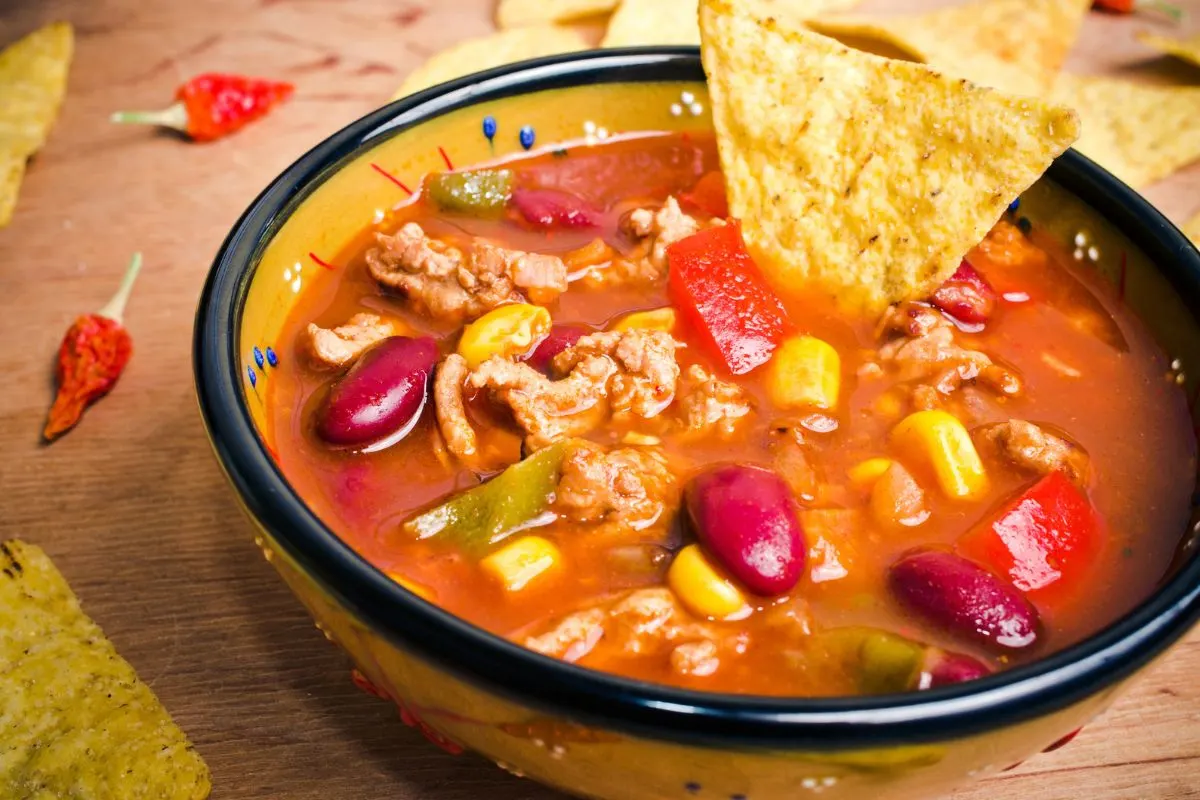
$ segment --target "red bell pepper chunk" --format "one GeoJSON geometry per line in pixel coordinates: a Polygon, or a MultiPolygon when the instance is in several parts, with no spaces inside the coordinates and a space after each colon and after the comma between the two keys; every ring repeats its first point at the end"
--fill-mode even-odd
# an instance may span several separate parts
{"type": "Polygon", "coordinates": [[[761,273],[745,248],[739,224],[732,220],[729,224],[709,228],[671,245],[667,251],[669,266],[669,288],[673,304],[710,350],[719,355],[732,374],[743,374],[766,362],[791,326],[784,306],[761,273]]]}
{"type": "Polygon", "coordinates": [[[956,546],[960,553],[989,567],[999,574],[1008,576],[1013,584],[1037,603],[1062,601],[1072,588],[1080,587],[1080,580],[1095,560],[1103,541],[1102,520],[1084,493],[1061,472],[1054,472],[1040,479],[1015,498],[1002,505],[997,513],[960,538],[956,546]]]}
{"type": "Polygon", "coordinates": [[[996,301],[996,293],[992,286],[977,270],[964,260],[950,278],[934,292],[931,299],[933,304],[946,313],[965,323],[972,324],[979,324],[987,322],[995,309],[996,301]]]}
{"type": "Polygon", "coordinates": [[[712,171],[705,174],[689,191],[681,193],[680,198],[683,204],[700,210],[714,217],[728,217],[729,213],[723,173],[716,171],[712,171]]]}

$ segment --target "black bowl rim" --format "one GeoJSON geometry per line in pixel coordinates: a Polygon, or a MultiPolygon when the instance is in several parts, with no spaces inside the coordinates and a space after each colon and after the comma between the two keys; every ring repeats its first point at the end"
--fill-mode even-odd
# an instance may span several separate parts
{"type": "MultiPolygon", "coordinates": [[[[885,696],[802,699],[703,693],[628,679],[579,667],[532,652],[456,617],[402,589],[336,537],[293,492],[252,425],[242,384],[237,348],[242,304],[262,248],[299,202],[345,159],[389,135],[451,110],[510,95],[603,82],[703,81],[704,76],[695,46],[586,51],[513,64],[452,81],[392,103],[361,118],[317,145],[276,178],[242,215],[219,250],[202,292],[194,332],[195,377],[201,411],[219,461],[248,509],[279,544],[319,585],[375,631],[467,682],[531,708],[639,736],[717,747],[827,751],[929,742],[970,735],[1050,714],[1115,686],[1182,636],[1200,615],[1200,553],[1194,551],[1154,595],[1118,621],[1086,640],[1031,664],[957,687],[885,696]]],[[[1141,248],[1194,307],[1200,307],[1200,252],[1147,201],[1084,156],[1070,150],[1053,165],[1047,176],[1084,200],[1141,248]]]]}

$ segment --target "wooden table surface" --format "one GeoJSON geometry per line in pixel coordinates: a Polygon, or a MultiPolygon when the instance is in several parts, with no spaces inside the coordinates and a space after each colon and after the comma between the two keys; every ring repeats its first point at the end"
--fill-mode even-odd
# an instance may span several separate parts
{"type": "MultiPolygon", "coordinates": [[[[13,223],[0,233],[0,376],[0,539],[20,536],[47,549],[96,619],[186,730],[212,768],[215,798],[340,798],[424,800],[554,798],[560,795],[503,773],[478,757],[445,755],[402,724],[391,707],[352,688],[347,659],[328,644],[261,556],[206,443],[194,398],[190,357],[194,304],[216,248],[237,216],[269,180],[320,139],[386,100],[405,73],[438,48],[490,29],[491,0],[0,0],[0,43],[58,17],[74,22],[78,38],[68,97],[48,145],[31,165],[13,223]],[[137,352],[119,386],[67,437],[49,448],[37,437],[51,396],[51,357],[73,316],[106,302],[133,250],[143,250],[147,263],[126,314],[137,352]],[[200,147],[149,130],[109,125],[106,116],[117,108],[153,108],[166,102],[179,79],[209,69],[287,78],[299,86],[294,100],[268,119],[225,141],[200,147]]],[[[1069,746],[963,792],[957,800],[1200,798],[1200,632],[1161,661],[1129,694],[1069,746]]],[[[1196,80],[1197,73],[1167,68],[1132,42],[1133,20],[1091,15],[1069,67],[1080,72],[1106,71],[1124,64],[1156,79],[1196,80]]],[[[1200,164],[1146,192],[1168,214],[1180,219],[1200,209],[1200,164]]],[[[1200,25],[1200,1],[1182,0],[1195,8],[1191,30],[1200,25]]]]}

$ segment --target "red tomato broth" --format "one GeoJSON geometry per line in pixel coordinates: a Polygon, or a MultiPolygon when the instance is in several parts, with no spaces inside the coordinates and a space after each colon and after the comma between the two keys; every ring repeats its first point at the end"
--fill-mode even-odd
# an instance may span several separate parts
{"type": "MultiPolygon", "coordinates": [[[[1194,440],[1183,391],[1167,380],[1167,359],[1141,324],[1094,272],[1075,271],[1056,242],[1043,241],[1034,230],[1033,239],[1048,257],[1001,262],[977,251],[967,258],[1000,293],[1023,291],[1032,299],[1018,304],[1000,298],[992,319],[980,333],[960,335],[960,341],[1020,370],[1027,388],[1023,398],[990,400],[984,423],[1016,416],[1067,431],[1091,456],[1093,477],[1086,489],[1108,528],[1082,602],[1043,609],[1041,642],[1027,651],[995,657],[948,637],[901,610],[886,592],[887,566],[914,545],[952,548],[958,538],[1037,477],[984,454],[990,485],[984,496],[968,504],[943,497],[927,471],[903,459],[925,489],[931,516],[921,527],[887,531],[867,520],[853,538],[845,579],[813,583],[817,536],[808,531],[809,562],[799,585],[785,598],[752,598],[757,611],[742,621],[720,623],[734,641],[743,636],[712,676],[680,675],[664,657],[634,657],[599,644],[580,664],[653,681],[710,690],[780,695],[837,695],[857,692],[849,676],[816,640],[801,638],[780,645],[771,621],[792,611],[816,630],[862,624],[979,657],[996,667],[1027,661],[1068,645],[1098,630],[1148,595],[1169,565],[1185,523],[1194,476],[1194,440]],[[1083,374],[1071,379],[1041,357],[1044,351],[1083,374]]],[[[620,252],[629,247],[616,228],[619,217],[644,199],[656,202],[688,190],[717,164],[712,137],[662,134],[512,162],[518,184],[573,192],[603,212],[599,228],[535,230],[511,221],[440,215],[420,202],[408,204],[354,242],[333,261],[341,268],[308,288],[287,320],[279,345],[280,365],[267,391],[270,436],[285,474],[321,519],[372,563],[425,589],[440,606],[495,633],[521,641],[525,632],[628,588],[663,585],[668,557],[639,572],[613,568],[609,541],[562,521],[531,531],[556,542],[565,559],[557,574],[512,594],[482,574],[475,559],[436,539],[416,542],[400,527],[413,513],[480,481],[442,447],[430,403],[421,421],[403,442],[369,455],[333,448],[315,436],[312,415],[334,373],[308,369],[297,345],[308,322],[336,326],[360,310],[386,311],[418,332],[438,335],[443,353],[452,351],[458,336],[412,314],[368,277],[363,258],[374,230],[392,231],[405,221],[417,220],[429,235],[460,242],[468,236],[486,236],[508,247],[561,255],[599,236],[620,252]]],[[[857,377],[857,370],[878,348],[874,320],[847,319],[800,286],[781,297],[797,332],[822,338],[840,353],[842,386],[835,431],[811,435],[834,504],[866,510],[867,494],[847,485],[846,470],[868,457],[897,455],[887,441],[896,419],[883,419],[873,408],[896,381],[857,377]]],[[[769,443],[775,423],[805,416],[773,409],[759,368],[733,379],[753,397],[759,412],[732,440],[663,438],[663,450],[682,487],[693,472],[715,461],[772,464],[769,443]]],[[[554,322],[602,329],[626,313],[670,305],[665,281],[648,289],[570,289],[550,308],[554,322]]],[[[683,371],[693,362],[720,371],[720,362],[681,321],[674,333],[686,345],[676,355],[683,371]]],[[[664,554],[688,539],[678,516],[667,535],[654,539],[664,554]]],[[[626,430],[609,424],[587,438],[614,445],[626,430]]],[[[506,431],[498,434],[497,448],[519,448],[520,438],[506,431]]],[[[636,428],[655,434],[653,420],[636,428]]]]}

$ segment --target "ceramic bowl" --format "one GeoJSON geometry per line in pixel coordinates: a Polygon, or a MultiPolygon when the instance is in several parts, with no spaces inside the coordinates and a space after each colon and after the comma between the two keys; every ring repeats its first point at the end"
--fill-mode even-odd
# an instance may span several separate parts
{"type": "MultiPolygon", "coordinates": [[[[361,684],[398,703],[404,718],[449,751],[474,750],[505,768],[579,795],[618,799],[772,800],[819,793],[827,798],[928,798],[974,777],[1000,771],[1060,741],[1103,710],[1133,677],[1186,631],[1200,613],[1200,562],[1195,541],[1184,542],[1173,570],[1149,600],[1090,639],[1036,663],[955,687],[896,696],[795,699],[704,694],[619,678],[544,657],[484,631],[412,595],[369,564],[325,527],[287,482],[275,462],[262,402],[279,357],[275,343],[286,314],[306,287],[327,277],[328,260],[385,209],[404,201],[425,173],[566,142],[574,146],[628,130],[704,130],[710,126],[703,72],[695,48],[588,52],[518,64],[451,82],[386,106],[339,131],[297,161],[269,186],[238,221],[217,256],[200,301],[195,334],[195,370],[200,403],[216,454],[256,528],[258,546],[324,630],[359,665],[361,684]]],[[[1200,326],[1190,309],[1200,309],[1200,252],[1138,195],[1078,153],[1067,152],[1022,199],[1022,214],[1076,250],[1084,268],[1101,269],[1182,365],[1190,396],[1200,384],[1200,326]],[[1091,247],[1111,255],[1091,264],[1091,247]]]]}

